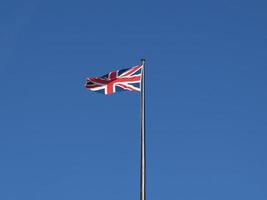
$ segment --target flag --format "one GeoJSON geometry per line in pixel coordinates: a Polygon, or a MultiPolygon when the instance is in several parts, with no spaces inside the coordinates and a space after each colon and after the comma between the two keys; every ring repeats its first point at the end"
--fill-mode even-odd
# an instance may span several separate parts
{"type": "Polygon", "coordinates": [[[140,91],[141,85],[141,79],[143,67],[143,63],[141,65],[130,68],[114,71],[111,72],[103,76],[99,77],[97,77],[87,78],[85,87],[89,90],[101,93],[106,95],[121,91],[140,91]]]}

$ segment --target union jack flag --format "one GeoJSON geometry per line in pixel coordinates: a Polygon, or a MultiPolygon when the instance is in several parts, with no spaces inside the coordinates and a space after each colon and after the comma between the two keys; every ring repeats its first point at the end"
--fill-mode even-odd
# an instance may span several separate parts
{"type": "Polygon", "coordinates": [[[114,71],[111,72],[103,76],[99,77],[87,78],[85,87],[90,90],[93,91],[101,93],[106,95],[121,91],[140,91],[141,85],[141,78],[142,74],[143,64],[141,65],[130,68],[114,71]]]}

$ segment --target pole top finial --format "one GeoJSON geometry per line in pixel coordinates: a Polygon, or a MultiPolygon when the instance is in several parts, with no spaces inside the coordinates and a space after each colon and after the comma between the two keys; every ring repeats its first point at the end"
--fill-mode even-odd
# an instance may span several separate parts
{"type": "Polygon", "coordinates": [[[143,58],[141,58],[141,62],[145,62],[145,59],[143,58]]]}

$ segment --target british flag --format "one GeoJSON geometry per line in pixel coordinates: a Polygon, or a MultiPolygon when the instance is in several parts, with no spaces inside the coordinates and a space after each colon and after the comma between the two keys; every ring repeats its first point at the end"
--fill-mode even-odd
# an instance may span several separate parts
{"type": "Polygon", "coordinates": [[[106,95],[121,91],[140,91],[141,83],[141,79],[143,67],[143,64],[141,65],[130,68],[114,71],[111,72],[103,76],[99,77],[87,78],[85,87],[90,90],[93,91],[101,93],[106,95]]]}

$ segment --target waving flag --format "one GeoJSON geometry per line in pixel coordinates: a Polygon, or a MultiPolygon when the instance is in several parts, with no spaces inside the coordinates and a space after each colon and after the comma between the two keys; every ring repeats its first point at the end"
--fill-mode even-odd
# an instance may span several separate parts
{"type": "Polygon", "coordinates": [[[121,91],[140,91],[141,83],[141,79],[143,67],[143,63],[141,65],[130,68],[114,71],[111,72],[103,76],[99,77],[87,78],[85,87],[90,90],[93,91],[101,93],[106,95],[121,91]]]}

